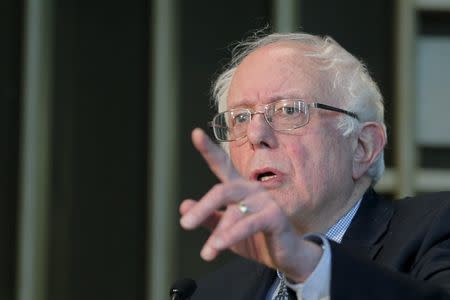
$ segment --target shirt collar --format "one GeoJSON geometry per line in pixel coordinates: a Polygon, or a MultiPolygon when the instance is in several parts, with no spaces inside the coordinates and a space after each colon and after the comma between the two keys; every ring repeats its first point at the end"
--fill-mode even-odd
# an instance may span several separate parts
{"type": "Polygon", "coordinates": [[[340,219],[326,232],[325,236],[329,239],[334,241],[335,242],[340,243],[353,218],[355,215],[360,205],[362,199],[360,199],[344,216],[340,219]]]}

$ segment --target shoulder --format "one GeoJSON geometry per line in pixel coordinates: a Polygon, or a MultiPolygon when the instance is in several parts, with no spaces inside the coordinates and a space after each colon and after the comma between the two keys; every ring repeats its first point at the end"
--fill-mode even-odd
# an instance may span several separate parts
{"type": "Polygon", "coordinates": [[[387,235],[395,246],[397,247],[397,251],[404,248],[410,251],[414,250],[416,254],[415,257],[420,257],[430,253],[430,249],[436,249],[441,248],[450,249],[450,242],[449,238],[450,234],[450,192],[438,192],[434,193],[429,193],[413,197],[408,197],[398,200],[394,200],[394,212],[387,235]]]}
{"type": "Polygon", "coordinates": [[[410,219],[415,219],[423,221],[436,218],[438,216],[450,215],[450,192],[446,191],[442,192],[429,193],[413,197],[407,197],[397,200],[392,200],[395,208],[395,217],[400,222],[407,219],[411,222],[410,219]]]}
{"type": "Polygon", "coordinates": [[[416,251],[420,246],[424,251],[428,247],[433,247],[439,240],[447,240],[450,235],[450,198],[450,192],[443,192],[429,193],[413,197],[407,197],[397,200],[387,200],[370,190],[365,196],[358,212],[344,237],[343,242],[352,241],[358,241],[368,245],[378,244],[383,246],[383,251],[393,257],[404,249],[407,252],[416,251]]]}

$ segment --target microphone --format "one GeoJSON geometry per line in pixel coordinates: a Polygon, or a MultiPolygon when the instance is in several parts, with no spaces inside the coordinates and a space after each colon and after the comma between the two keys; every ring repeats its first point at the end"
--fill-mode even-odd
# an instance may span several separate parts
{"type": "Polygon", "coordinates": [[[196,282],[192,279],[187,278],[183,279],[180,279],[175,282],[172,286],[169,294],[171,298],[171,300],[186,300],[193,295],[197,287],[196,282]]]}

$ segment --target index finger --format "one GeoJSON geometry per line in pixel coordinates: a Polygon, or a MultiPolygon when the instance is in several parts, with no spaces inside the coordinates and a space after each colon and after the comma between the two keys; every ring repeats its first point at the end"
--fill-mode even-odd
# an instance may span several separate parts
{"type": "Polygon", "coordinates": [[[234,167],[227,153],[219,146],[213,142],[203,130],[199,128],[195,128],[192,132],[192,140],[195,147],[201,154],[214,174],[218,177],[220,181],[225,182],[230,181],[241,177],[234,167]]]}

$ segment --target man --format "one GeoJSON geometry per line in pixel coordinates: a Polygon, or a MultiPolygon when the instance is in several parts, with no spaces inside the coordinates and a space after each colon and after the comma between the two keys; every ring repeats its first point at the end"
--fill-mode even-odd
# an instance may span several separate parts
{"type": "Polygon", "coordinates": [[[372,188],[384,171],[383,151],[386,141],[382,97],[377,87],[362,64],[330,38],[323,38],[301,33],[290,34],[273,34],[243,43],[235,54],[230,65],[215,82],[214,93],[219,113],[211,122],[216,139],[222,143],[226,152],[216,145],[199,129],[194,130],[192,136],[193,143],[221,182],[205,194],[199,201],[185,200],[180,207],[182,227],[189,230],[204,225],[212,231],[201,251],[202,258],[211,261],[223,250],[230,249],[243,258],[199,282],[199,287],[192,299],[287,299],[289,292],[294,299],[431,299],[449,299],[450,280],[450,194],[443,193],[391,203],[376,195],[372,188]]]}

